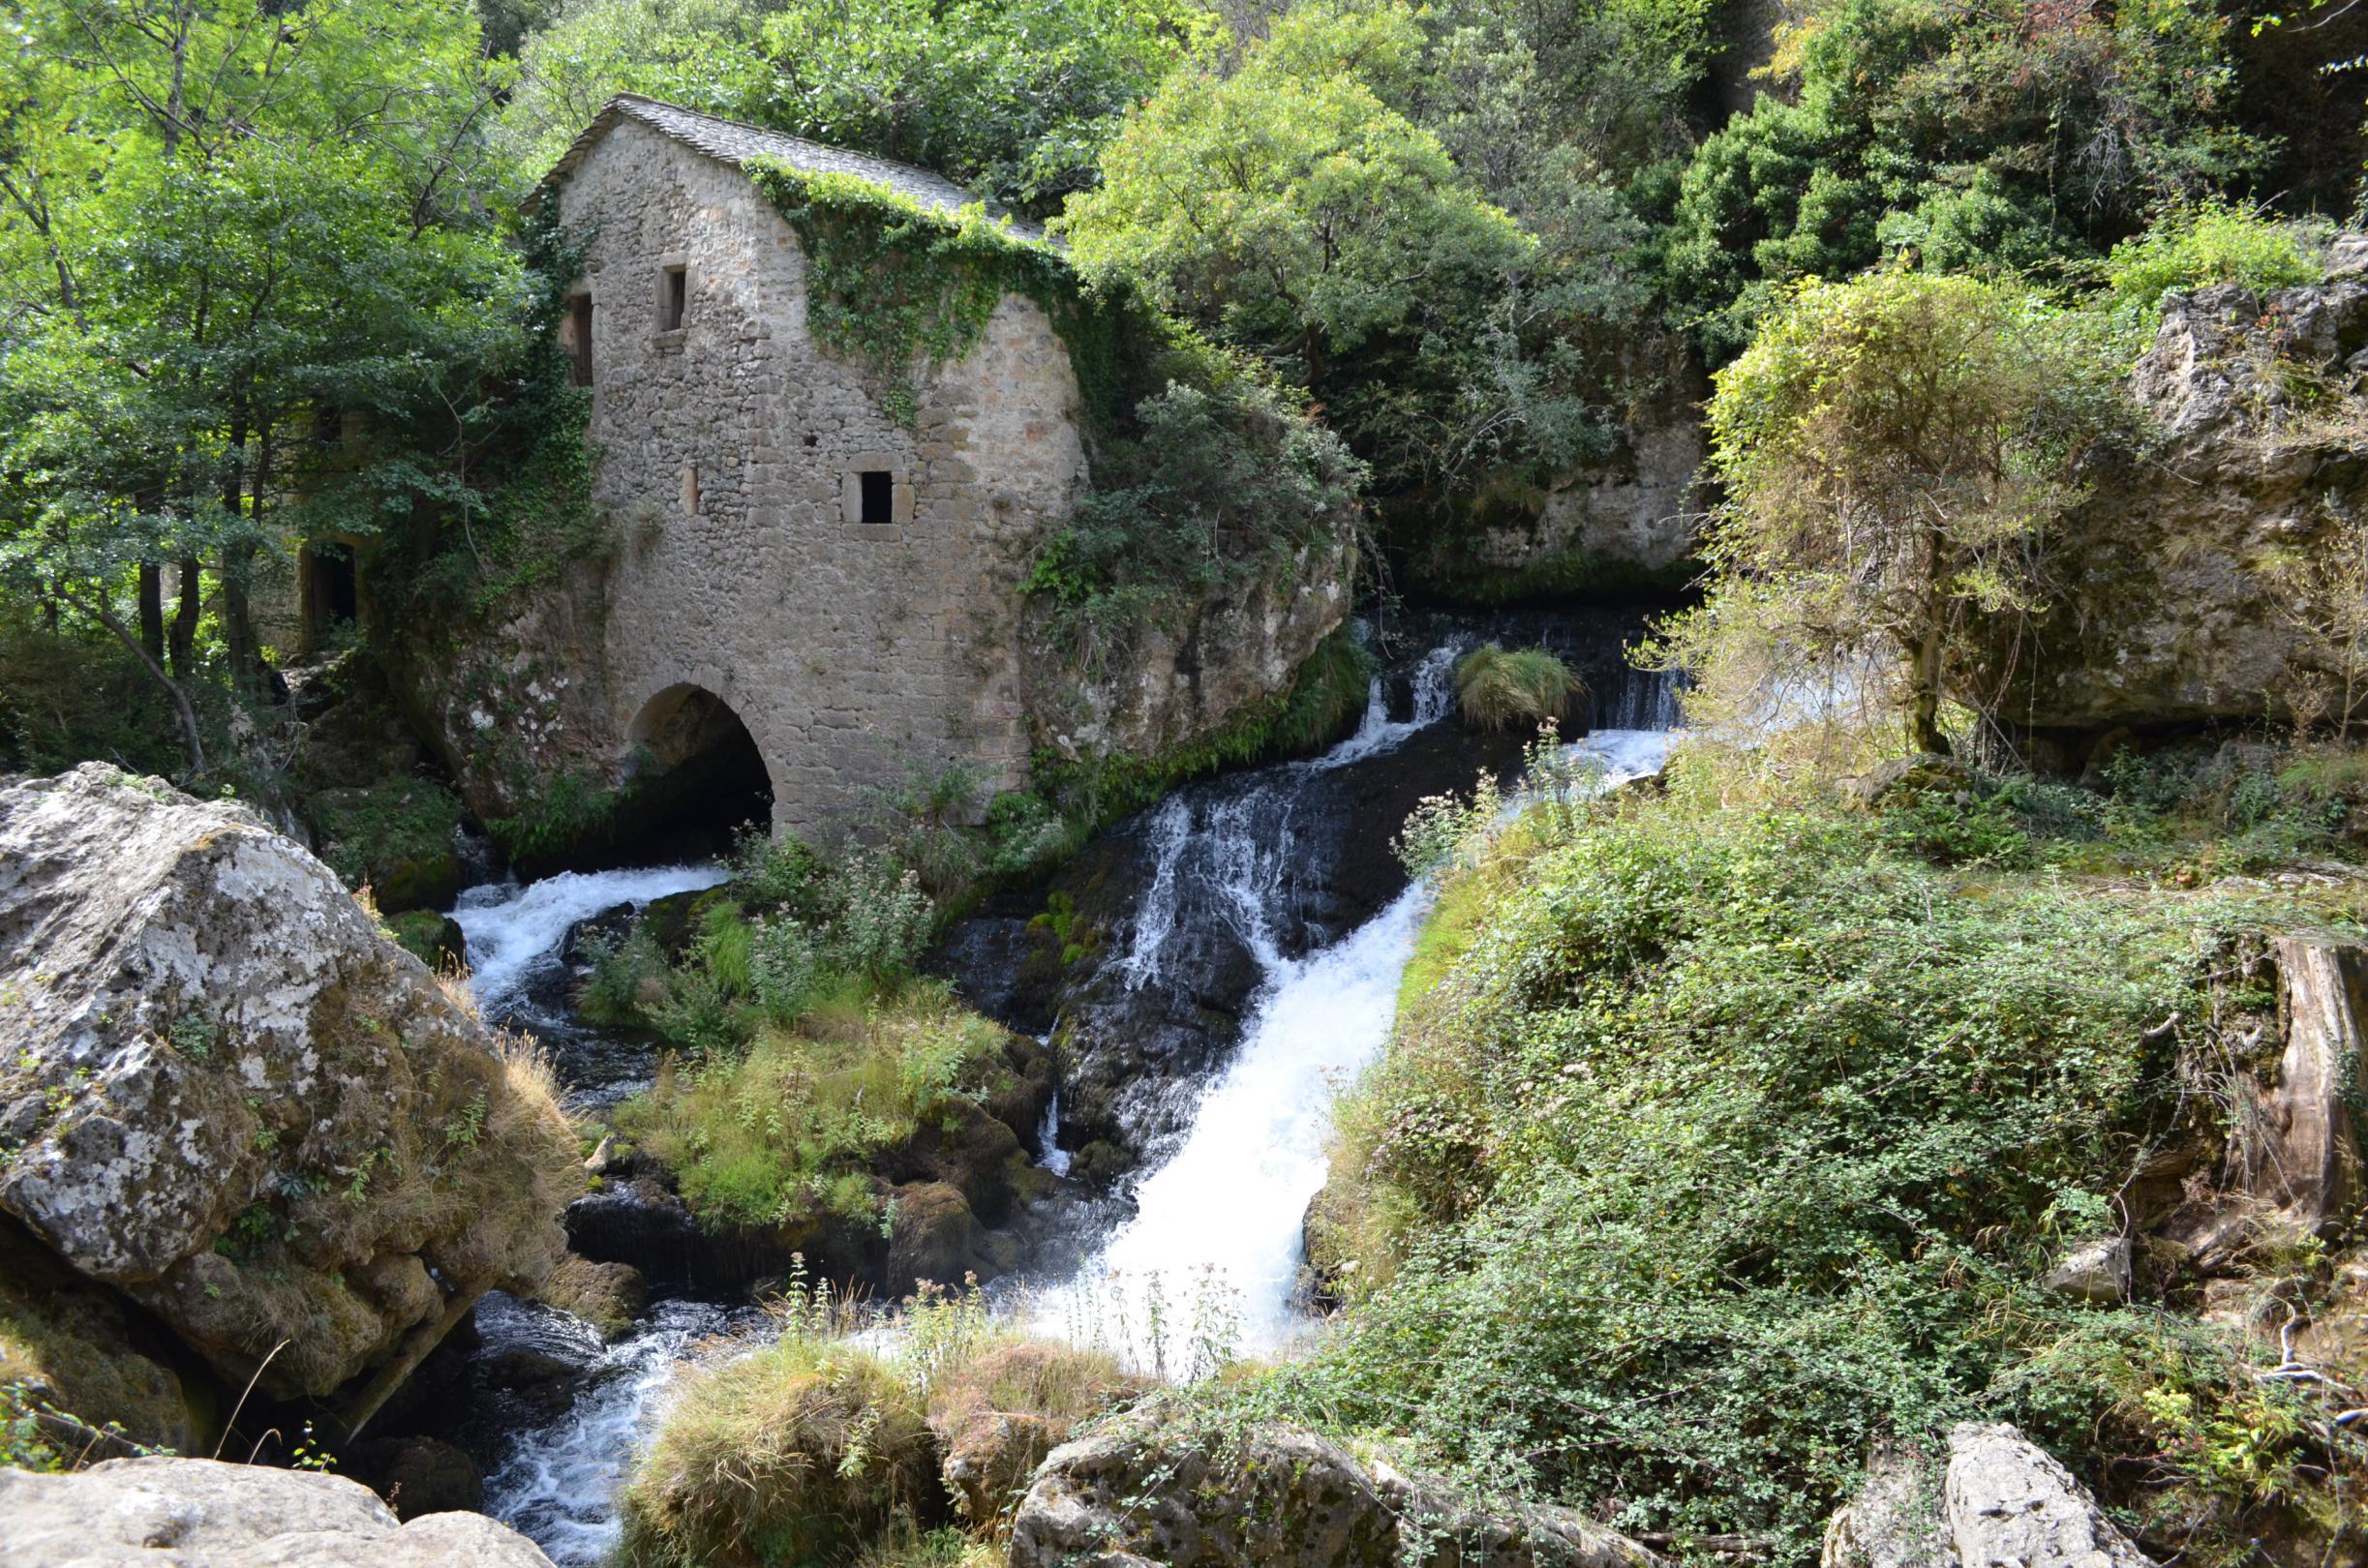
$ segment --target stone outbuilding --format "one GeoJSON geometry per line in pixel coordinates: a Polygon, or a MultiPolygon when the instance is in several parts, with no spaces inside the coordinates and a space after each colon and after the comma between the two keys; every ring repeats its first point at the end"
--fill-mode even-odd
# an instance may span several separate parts
{"type": "Polygon", "coordinates": [[[745,170],[752,159],[777,160],[805,173],[855,175],[938,214],[955,215],[977,198],[932,173],[627,94],[610,102],[559,161],[540,192],[584,257],[562,334],[578,380],[592,389],[594,502],[618,530],[599,648],[606,703],[633,771],[675,770],[752,742],[768,778],[776,829],[808,829],[845,808],[863,789],[966,765],[988,790],[1024,785],[1028,745],[1021,688],[1022,581],[1036,542],[1066,523],[1088,479],[1076,375],[1045,311],[1017,293],[1002,297],[976,346],[955,362],[915,367],[907,404],[888,395],[875,370],[826,351],[808,326],[807,258],[790,224],[745,170]]]}

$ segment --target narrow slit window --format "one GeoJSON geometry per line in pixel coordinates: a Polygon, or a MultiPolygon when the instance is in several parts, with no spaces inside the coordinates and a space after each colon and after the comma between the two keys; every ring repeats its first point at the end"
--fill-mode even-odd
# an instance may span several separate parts
{"type": "Polygon", "coordinates": [[[590,294],[578,294],[572,299],[570,309],[570,346],[572,357],[571,379],[576,386],[591,386],[593,380],[592,338],[593,303],[590,294]]]}
{"type": "Polygon", "coordinates": [[[660,330],[669,332],[681,330],[684,324],[687,297],[686,267],[679,264],[665,267],[662,282],[660,330]]]}
{"type": "Polygon", "coordinates": [[[887,525],[893,521],[894,481],[891,472],[884,470],[866,470],[859,473],[860,498],[860,521],[866,525],[887,525]]]}

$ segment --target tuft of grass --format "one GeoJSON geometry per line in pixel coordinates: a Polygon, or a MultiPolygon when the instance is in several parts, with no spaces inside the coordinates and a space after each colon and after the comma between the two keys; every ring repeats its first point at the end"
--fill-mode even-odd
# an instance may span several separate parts
{"type": "Polygon", "coordinates": [[[1468,726],[1496,732],[1519,725],[1533,726],[1563,717],[1572,694],[1582,688],[1579,679],[1560,658],[1544,648],[1508,650],[1492,642],[1462,657],[1455,672],[1461,715],[1468,726]]]}
{"type": "Polygon", "coordinates": [[[744,1054],[718,1054],[663,1073],[651,1091],[619,1108],[618,1128],[678,1173],[683,1197],[709,1223],[764,1226],[825,1211],[859,1220],[872,1213],[871,1187],[862,1179],[871,1156],[909,1137],[925,1117],[943,1113],[952,1099],[978,1101],[1005,1065],[1002,1029],[957,1005],[942,982],[915,981],[885,997],[850,977],[835,974],[807,997],[796,1030],[766,1024],[744,1054]]]}
{"type": "Polygon", "coordinates": [[[755,1352],[692,1374],[621,1497],[622,1531],[614,1561],[622,1568],[768,1568],[846,1560],[897,1524],[909,1533],[943,1516],[935,1451],[920,1389],[882,1358],[853,1343],[791,1334],[755,1352]]]}

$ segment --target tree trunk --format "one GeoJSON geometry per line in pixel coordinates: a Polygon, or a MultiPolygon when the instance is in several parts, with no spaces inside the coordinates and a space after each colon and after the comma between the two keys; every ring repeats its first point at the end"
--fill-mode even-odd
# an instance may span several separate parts
{"type": "Polygon", "coordinates": [[[195,674],[195,639],[201,611],[202,587],[199,561],[194,558],[184,558],[178,562],[177,608],[170,627],[169,646],[171,675],[178,679],[190,679],[195,674]]]}
{"type": "Polygon", "coordinates": [[[165,624],[160,563],[146,560],[138,565],[137,610],[139,641],[150,661],[161,665],[165,655],[165,624]]]}
{"type": "Polygon", "coordinates": [[[248,587],[255,548],[251,543],[226,544],[220,575],[221,616],[231,686],[240,695],[255,696],[261,692],[259,651],[254,630],[248,587]]]}
{"type": "Polygon", "coordinates": [[[207,764],[197,715],[186,692],[136,635],[101,600],[86,607],[96,619],[139,658],[142,665],[167,695],[173,706],[181,730],[187,758],[193,778],[206,772],[207,764]]]}

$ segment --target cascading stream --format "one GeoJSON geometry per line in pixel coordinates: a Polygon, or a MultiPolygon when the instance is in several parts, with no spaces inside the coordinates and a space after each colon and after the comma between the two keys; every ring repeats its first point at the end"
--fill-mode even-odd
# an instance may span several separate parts
{"type": "MultiPolygon", "coordinates": [[[[1409,715],[1394,720],[1378,680],[1357,732],[1319,758],[1271,767],[1169,796],[1139,826],[1142,876],[1104,972],[1120,994],[1194,996],[1219,932],[1258,972],[1226,1065],[1196,1082],[1183,1068],[1180,1134],[1149,1146],[1167,1155],[1138,1184],[1134,1213],[1096,1243],[1073,1278],[1023,1300],[1038,1329],[1113,1347],[1144,1367],[1189,1376],[1230,1353],[1273,1351],[1304,1325],[1292,1308],[1304,1208],[1323,1183],[1330,1104],[1338,1089],[1380,1055],[1394,1021],[1400,981],[1429,899],[1423,887],[1345,886],[1328,862],[1348,840],[1370,852],[1444,760],[1469,768],[1472,742],[1426,733],[1452,711],[1454,658],[1472,639],[1459,634],[1415,663],[1409,715]],[[1430,749],[1427,774],[1409,757],[1379,762],[1418,739],[1430,749]]],[[[615,1493],[684,1364],[744,1347],[763,1335],[761,1312],[676,1299],[655,1303],[631,1337],[607,1347],[566,1314],[493,1296],[480,1308],[478,1364],[519,1352],[558,1356],[576,1369],[561,1392],[503,1405],[501,1458],[487,1480],[487,1509],[535,1539],[562,1568],[593,1568],[615,1544],[615,1493]]],[[[646,1079],[648,1045],[611,1046],[570,1015],[567,936],[581,921],[725,880],[712,864],[549,877],[471,889],[453,914],[468,938],[479,1004],[491,1019],[535,1031],[557,1046],[563,1078],[581,1099],[590,1073],[607,1099],[646,1079]]],[[[1667,681],[1631,677],[1595,706],[1599,728],[1572,747],[1613,782],[1657,769],[1676,715],[1667,681]]],[[[1037,1130],[1042,1165],[1065,1175],[1061,1096],[1037,1130]]]]}
{"type": "MultiPolygon", "coordinates": [[[[1251,943],[1265,974],[1234,1061],[1205,1089],[1180,1148],[1138,1188],[1136,1214],[1116,1229],[1075,1280],[1038,1297],[1034,1314],[1041,1330],[1114,1348],[1143,1367],[1190,1376],[1234,1351],[1268,1352],[1290,1340],[1306,1322],[1293,1309],[1305,1208],[1323,1185],[1331,1102],[1338,1090],[1378,1057],[1394,1024],[1400,981],[1431,895],[1417,883],[1343,940],[1292,961],[1276,955],[1270,943],[1251,943]]],[[[1277,896],[1290,843],[1288,827],[1244,811],[1218,811],[1209,821],[1209,860],[1225,880],[1227,901],[1261,929],[1277,896]],[[1238,843],[1257,822],[1264,822],[1263,843],[1238,843]]],[[[1659,769],[1673,735],[1665,727],[1597,730],[1565,750],[1606,788],[1659,769]]],[[[1451,648],[1425,658],[1438,694],[1419,688],[1414,721],[1393,725],[1372,712],[1358,734],[1305,769],[1337,768],[1342,752],[1370,757],[1443,715],[1451,648]]],[[[1675,719],[1675,701],[1663,682],[1635,681],[1635,716],[1675,719]]],[[[1161,872],[1173,890],[1165,831],[1161,872]]]]}

